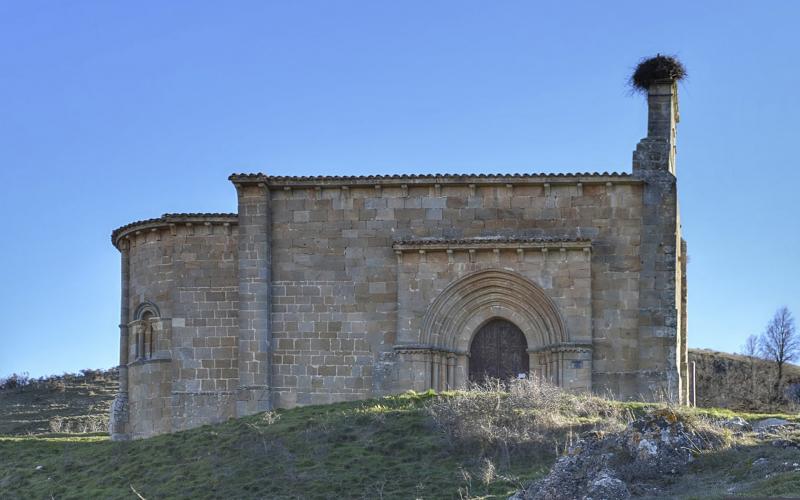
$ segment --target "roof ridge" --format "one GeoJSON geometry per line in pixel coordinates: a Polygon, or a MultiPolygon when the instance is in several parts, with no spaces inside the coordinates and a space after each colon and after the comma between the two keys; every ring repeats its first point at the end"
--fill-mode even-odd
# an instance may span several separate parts
{"type": "Polygon", "coordinates": [[[631,177],[632,173],[624,172],[605,172],[598,172],[544,173],[546,172],[532,173],[445,173],[421,174],[383,174],[374,175],[326,176],[322,175],[312,176],[272,176],[261,173],[234,173],[229,176],[229,180],[234,181],[238,180],[291,181],[337,181],[360,180],[387,180],[420,179],[432,179],[448,177],[455,178],[467,178],[472,179],[505,177],[507,178],[542,177],[601,177],[606,176],[631,177]]]}

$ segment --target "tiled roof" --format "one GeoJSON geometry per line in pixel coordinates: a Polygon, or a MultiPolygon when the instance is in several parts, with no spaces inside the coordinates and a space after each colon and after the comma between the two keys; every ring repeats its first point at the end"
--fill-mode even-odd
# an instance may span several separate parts
{"type": "Polygon", "coordinates": [[[231,219],[227,222],[234,222],[239,216],[235,213],[168,213],[156,218],[136,221],[117,228],[111,234],[112,243],[115,245],[120,235],[134,228],[154,224],[166,224],[178,222],[183,222],[204,221],[208,219],[231,219]]]}
{"type": "Polygon", "coordinates": [[[229,181],[238,182],[311,182],[336,181],[342,182],[351,181],[370,181],[451,179],[455,180],[478,179],[514,178],[518,179],[534,177],[550,177],[569,178],[592,177],[632,177],[630,173],[602,172],[587,172],[585,173],[520,173],[462,174],[439,173],[431,174],[405,174],[383,175],[351,176],[271,176],[261,173],[236,173],[229,176],[229,181]]]}

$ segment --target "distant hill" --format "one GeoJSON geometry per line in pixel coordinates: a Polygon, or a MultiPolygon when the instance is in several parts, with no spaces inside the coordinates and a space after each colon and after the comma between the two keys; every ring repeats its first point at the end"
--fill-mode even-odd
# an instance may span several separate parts
{"type": "Polygon", "coordinates": [[[68,374],[32,379],[19,375],[0,380],[0,435],[16,435],[58,433],[106,433],[108,429],[108,414],[118,387],[118,370],[84,370],[79,374],[68,374]]]}
{"type": "MultiPolygon", "coordinates": [[[[706,349],[689,349],[689,363],[694,362],[696,367],[697,389],[697,405],[704,407],[718,407],[749,411],[784,410],[794,410],[786,404],[779,407],[770,406],[770,391],[773,386],[775,367],[773,363],[760,359],[706,349]]],[[[800,384],[800,366],[787,364],[784,368],[785,385],[800,384]]]]}

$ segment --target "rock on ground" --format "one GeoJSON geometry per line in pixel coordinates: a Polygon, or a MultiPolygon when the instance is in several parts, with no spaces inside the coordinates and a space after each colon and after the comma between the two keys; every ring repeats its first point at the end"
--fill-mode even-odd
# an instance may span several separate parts
{"type": "Polygon", "coordinates": [[[652,489],[648,482],[656,482],[664,477],[682,473],[697,452],[722,447],[724,443],[723,433],[707,429],[701,430],[670,409],[662,409],[653,411],[631,422],[623,431],[606,435],[596,432],[583,436],[568,454],[559,458],[549,474],[543,479],[532,483],[512,497],[518,500],[583,499],[625,499],[652,489]]]}
{"type": "Polygon", "coordinates": [[[731,419],[723,420],[718,423],[720,426],[728,429],[735,432],[748,432],[752,430],[751,424],[739,416],[736,416],[731,419]]]}
{"type": "Polygon", "coordinates": [[[756,430],[763,429],[769,427],[779,426],[783,426],[789,423],[788,421],[783,419],[777,418],[766,418],[758,421],[753,424],[753,429],[756,430]]]}

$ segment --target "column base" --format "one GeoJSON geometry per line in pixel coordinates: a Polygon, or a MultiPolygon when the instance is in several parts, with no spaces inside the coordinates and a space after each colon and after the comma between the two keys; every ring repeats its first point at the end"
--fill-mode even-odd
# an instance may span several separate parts
{"type": "Polygon", "coordinates": [[[122,441],[131,439],[128,430],[128,397],[127,393],[118,393],[113,401],[110,412],[109,423],[109,433],[112,441],[122,441]]]}

